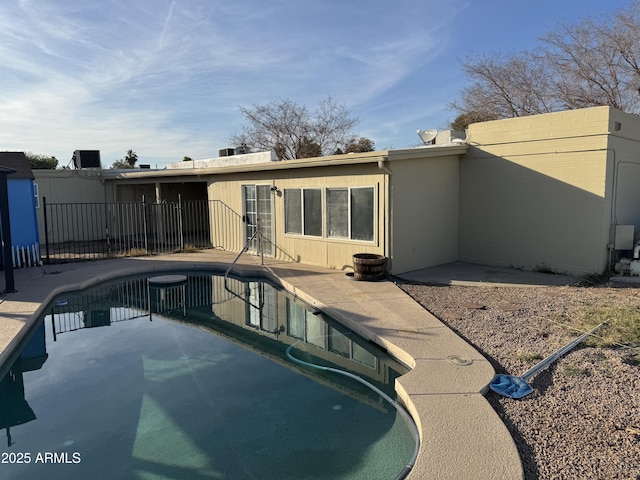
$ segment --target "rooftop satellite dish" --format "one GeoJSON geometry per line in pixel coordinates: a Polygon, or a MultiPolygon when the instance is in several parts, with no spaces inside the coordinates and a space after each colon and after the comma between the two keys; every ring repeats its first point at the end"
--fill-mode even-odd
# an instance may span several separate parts
{"type": "Polygon", "coordinates": [[[434,141],[438,133],[438,131],[434,129],[431,129],[427,130],[417,130],[417,133],[420,138],[425,145],[433,144],[434,141]]]}

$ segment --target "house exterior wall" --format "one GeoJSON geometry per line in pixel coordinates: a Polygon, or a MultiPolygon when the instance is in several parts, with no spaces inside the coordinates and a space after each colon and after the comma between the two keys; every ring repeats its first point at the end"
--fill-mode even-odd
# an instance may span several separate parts
{"type": "Polygon", "coordinates": [[[458,155],[440,156],[429,158],[420,158],[420,148],[400,152],[390,152],[391,186],[392,203],[391,208],[391,227],[392,273],[397,274],[456,261],[458,257],[459,167],[458,155]]]}
{"type": "Polygon", "coordinates": [[[634,225],[636,233],[636,239],[640,239],[640,197],[640,117],[611,109],[610,127],[611,131],[609,142],[609,165],[608,169],[610,178],[609,184],[610,198],[609,206],[611,213],[612,223],[620,225],[634,225]]]}
{"type": "MultiPolygon", "coordinates": [[[[165,180],[164,182],[128,183],[115,182],[116,201],[121,202],[139,202],[144,199],[145,203],[153,203],[165,201],[170,202],[177,202],[179,197],[183,201],[201,201],[206,200],[206,182],[168,182],[165,180]]],[[[178,179],[180,171],[174,170],[178,179]]]]}
{"type": "Polygon", "coordinates": [[[352,255],[356,253],[370,253],[388,255],[385,249],[386,226],[385,222],[388,199],[386,176],[375,164],[363,164],[282,170],[211,176],[209,180],[208,192],[209,200],[215,200],[225,207],[226,213],[227,234],[231,228],[232,235],[222,238],[218,236],[216,225],[222,224],[219,219],[211,218],[213,244],[222,248],[233,251],[240,251],[246,242],[244,224],[241,219],[245,212],[242,191],[242,185],[264,185],[275,186],[279,190],[271,193],[272,206],[274,258],[328,267],[340,270],[352,268],[352,255]],[[363,241],[328,238],[326,230],[326,188],[374,187],[374,241],[363,241]],[[284,193],[286,189],[303,189],[306,188],[322,189],[322,214],[323,230],[322,237],[285,233],[284,222],[285,216],[284,193]],[[229,228],[229,221],[235,219],[234,225],[229,228]]]}
{"type": "Polygon", "coordinates": [[[143,198],[146,203],[152,203],[156,202],[156,186],[152,183],[144,183],[140,184],[131,184],[117,185],[115,186],[116,196],[116,201],[121,202],[141,202],[143,198]]]}
{"type": "MultiPolygon", "coordinates": [[[[301,344],[308,343],[313,345],[314,355],[338,366],[349,370],[371,380],[387,382],[393,374],[378,361],[368,364],[353,361],[351,357],[340,354],[330,348],[327,338],[340,336],[339,331],[329,327],[328,323],[320,316],[314,315],[292,299],[276,294],[274,287],[263,285],[262,309],[256,308],[260,303],[258,292],[261,282],[245,282],[230,278],[226,279],[228,290],[225,286],[225,279],[220,276],[212,276],[212,297],[216,303],[211,307],[215,316],[240,328],[248,330],[252,334],[261,335],[289,345],[296,344],[303,348],[301,344]],[[291,322],[295,321],[290,314],[298,316],[297,320],[305,322],[305,329],[308,333],[308,338],[301,338],[291,335],[291,322]]],[[[205,318],[205,324],[211,318],[209,313],[205,318]]],[[[356,344],[356,340],[344,339],[350,343],[356,344]]]]}
{"type": "MultiPolygon", "coordinates": [[[[37,185],[39,201],[38,209],[36,209],[40,243],[45,245],[45,234],[43,200],[45,197],[48,204],[57,203],[102,203],[108,201],[113,201],[113,189],[111,185],[104,182],[100,171],[86,170],[81,171],[75,170],[33,170],[34,181],[37,185]]],[[[90,223],[86,225],[86,231],[93,232],[100,232],[104,223],[104,218],[99,214],[88,216],[83,220],[90,223]]],[[[59,240],[77,240],[74,235],[84,239],[83,235],[69,231],[68,238],[59,238],[59,240]]]]}
{"type": "Polygon", "coordinates": [[[38,185],[39,193],[40,198],[46,197],[49,203],[72,203],[113,201],[113,197],[110,194],[110,190],[104,181],[99,170],[33,170],[35,181],[38,185]]]}
{"type": "Polygon", "coordinates": [[[380,153],[371,163],[332,165],[330,159],[325,166],[315,168],[298,168],[293,160],[290,169],[246,172],[226,175],[213,175],[209,177],[208,196],[228,210],[222,221],[211,217],[213,244],[227,250],[238,251],[244,246],[246,235],[241,217],[245,214],[241,186],[250,184],[278,187],[271,195],[273,210],[274,258],[323,266],[336,269],[349,270],[353,267],[353,255],[357,253],[372,253],[390,257],[390,272],[396,274],[449,262],[456,261],[458,253],[459,167],[458,156],[466,151],[466,145],[453,147],[398,150],[380,153]],[[374,235],[371,241],[331,238],[327,232],[327,189],[370,187],[374,188],[374,235]],[[322,236],[314,236],[285,233],[285,190],[306,188],[322,189],[322,236]],[[224,237],[221,232],[228,232],[229,217],[237,219],[232,229],[234,235],[224,237]],[[228,225],[217,229],[216,225],[228,225]]]}
{"type": "Polygon", "coordinates": [[[608,144],[611,124],[609,107],[592,108],[473,124],[468,129],[469,153],[460,163],[460,224],[459,257],[462,261],[573,273],[587,273],[600,272],[607,268],[611,197],[610,190],[611,155],[608,144]]]}

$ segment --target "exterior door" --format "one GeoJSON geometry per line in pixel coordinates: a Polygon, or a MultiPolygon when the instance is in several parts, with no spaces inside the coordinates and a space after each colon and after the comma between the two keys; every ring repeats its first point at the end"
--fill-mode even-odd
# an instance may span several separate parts
{"type": "Polygon", "coordinates": [[[256,254],[262,253],[269,256],[273,256],[273,222],[271,185],[243,185],[245,236],[245,243],[249,241],[260,227],[261,236],[254,238],[248,248],[249,252],[256,254]]]}

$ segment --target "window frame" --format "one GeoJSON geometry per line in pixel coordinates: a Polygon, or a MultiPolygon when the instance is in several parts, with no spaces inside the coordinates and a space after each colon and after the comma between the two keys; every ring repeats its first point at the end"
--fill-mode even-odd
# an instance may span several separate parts
{"type": "Polygon", "coordinates": [[[324,221],[324,188],[320,187],[293,187],[284,189],[284,231],[285,235],[290,235],[302,237],[320,239],[325,238],[324,221]],[[320,191],[320,235],[313,235],[308,232],[307,223],[305,220],[305,191],[320,191]],[[291,194],[291,192],[297,190],[299,193],[300,210],[299,214],[300,224],[300,232],[288,231],[287,228],[288,221],[287,212],[287,196],[291,194]]]}
{"type": "Polygon", "coordinates": [[[326,187],[325,191],[332,190],[347,190],[347,237],[329,236],[329,209],[326,200],[329,196],[327,193],[325,196],[325,209],[326,215],[325,222],[327,235],[327,239],[333,240],[355,242],[366,242],[370,243],[375,242],[377,229],[376,226],[376,208],[377,202],[376,187],[373,185],[363,185],[365,186],[345,187],[326,187]],[[371,239],[357,239],[353,238],[352,220],[353,218],[352,191],[360,189],[372,189],[372,235],[371,239]]]}
{"type": "Polygon", "coordinates": [[[303,188],[285,188],[283,193],[284,213],[284,231],[285,235],[303,235],[304,230],[303,217],[302,192],[303,188]],[[288,205],[288,198],[292,198],[291,195],[297,196],[297,201],[300,211],[295,223],[297,228],[299,222],[299,231],[288,230],[294,219],[289,218],[288,205]],[[293,194],[295,193],[292,193],[297,191],[297,195],[293,194]]]}
{"type": "Polygon", "coordinates": [[[295,186],[297,187],[284,188],[284,215],[283,228],[285,236],[300,237],[308,239],[320,239],[333,242],[341,242],[375,244],[377,239],[379,215],[378,187],[374,184],[350,186],[327,186],[321,187],[315,186],[309,187],[295,186]],[[372,203],[371,207],[372,215],[371,219],[372,225],[372,235],[370,239],[353,239],[352,223],[353,217],[352,191],[369,189],[372,193],[372,203]],[[341,191],[346,191],[347,201],[347,237],[330,235],[329,222],[329,216],[328,199],[330,190],[341,191]],[[319,190],[321,193],[321,220],[322,234],[318,236],[306,233],[304,213],[305,207],[304,190],[319,190]],[[300,232],[287,231],[288,216],[287,207],[287,196],[292,194],[292,191],[298,191],[300,208],[300,232]]]}

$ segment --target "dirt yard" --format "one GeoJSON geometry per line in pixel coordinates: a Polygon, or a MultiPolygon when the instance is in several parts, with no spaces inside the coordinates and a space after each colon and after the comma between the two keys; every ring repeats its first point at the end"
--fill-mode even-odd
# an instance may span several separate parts
{"type": "MultiPolygon", "coordinates": [[[[620,346],[599,347],[590,342],[585,342],[530,380],[535,392],[519,400],[509,399],[489,391],[487,398],[512,434],[522,458],[526,479],[603,479],[640,479],[640,381],[639,350],[620,346]]],[[[640,288],[605,286],[580,287],[574,286],[525,288],[474,286],[446,286],[400,283],[400,287],[482,353],[493,365],[497,373],[521,375],[531,367],[578,336],[568,325],[579,325],[584,332],[589,321],[603,316],[632,315],[631,320],[640,328],[640,288]]]]}

